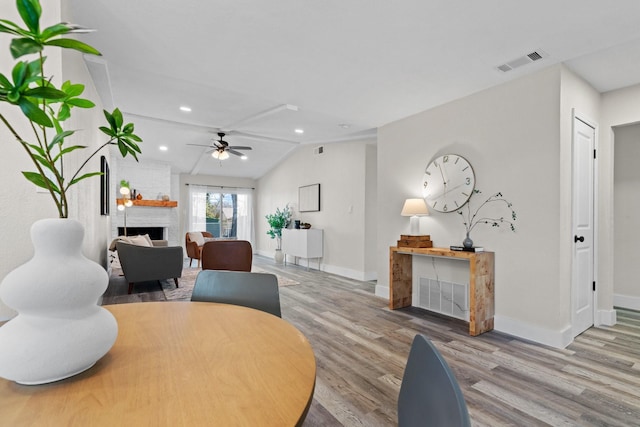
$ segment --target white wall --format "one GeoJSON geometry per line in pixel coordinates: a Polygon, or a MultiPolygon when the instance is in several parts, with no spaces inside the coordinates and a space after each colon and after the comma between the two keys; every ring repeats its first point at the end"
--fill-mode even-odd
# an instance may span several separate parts
{"type": "MultiPolygon", "coordinates": [[[[424,169],[431,159],[446,153],[457,153],[471,162],[476,175],[476,186],[485,198],[499,191],[512,203],[517,214],[516,232],[512,233],[506,228],[479,227],[474,230],[472,238],[476,244],[496,253],[495,316],[496,329],[555,346],[566,346],[570,312],[567,261],[561,261],[560,231],[566,228],[567,205],[560,197],[571,189],[564,170],[570,151],[561,135],[561,119],[566,120],[566,112],[561,112],[561,79],[565,70],[560,66],[554,66],[532,75],[521,78],[382,127],[378,134],[378,295],[388,296],[388,249],[408,227],[408,219],[399,215],[404,198],[421,196],[421,185],[424,169]]],[[[464,237],[464,228],[459,214],[434,212],[422,220],[422,233],[431,235],[435,246],[445,247],[460,243],[464,237]]]]}
{"type": "Polygon", "coordinates": [[[361,280],[369,280],[375,277],[375,272],[370,271],[371,263],[365,259],[371,253],[372,240],[376,234],[369,234],[365,239],[368,211],[371,207],[371,194],[367,205],[367,182],[371,182],[375,175],[375,167],[366,163],[373,161],[375,150],[374,141],[356,141],[343,143],[323,144],[323,154],[313,154],[316,146],[306,145],[298,147],[288,158],[258,181],[258,192],[256,212],[256,238],[258,253],[271,257],[275,249],[275,242],[266,235],[268,226],[264,215],[275,212],[275,208],[282,208],[288,203],[294,210],[293,218],[313,224],[311,227],[324,229],[324,255],[321,266],[322,270],[361,280]],[[317,183],[321,183],[321,211],[298,213],[298,187],[317,183]]]}
{"type": "Polygon", "coordinates": [[[615,241],[614,258],[614,301],[617,306],[640,310],[640,265],[637,254],[635,241],[640,239],[640,231],[637,220],[637,214],[640,210],[640,199],[639,195],[640,181],[640,170],[638,163],[640,156],[640,124],[623,126],[614,129],[615,138],[614,177],[614,216],[615,224],[614,237],[615,241]]]}

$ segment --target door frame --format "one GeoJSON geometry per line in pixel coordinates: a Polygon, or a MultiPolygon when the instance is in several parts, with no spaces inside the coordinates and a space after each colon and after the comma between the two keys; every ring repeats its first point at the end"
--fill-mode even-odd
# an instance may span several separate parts
{"type": "MultiPolygon", "coordinates": [[[[571,207],[571,238],[575,229],[575,221],[574,214],[573,197],[575,189],[573,184],[574,168],[574,157],[575,131],[576,119],[593,128],[594,132],[594,149],[596,152],[596,156],[593,162],[593,237],[593,279],[596,283],[596,289],[593,293],[593,325],[596,326],[600,325],[598,313],[598,297],[601,285],[598,278],[599,254],[598,248],[599,224],[599,174],[598,161],[600,157],[599,142],[599,128],[597,123],[589,117],[573,108],[572,111],[571,136],[571,207]]],[[[575,268],[575,247],[572,242],[571,260],[570,307],[572,328],[575,323],[573,302],[574,290],[575,268]]],[[[576,338],[575,337],[572,331],[572,338],[576,338]]]]}

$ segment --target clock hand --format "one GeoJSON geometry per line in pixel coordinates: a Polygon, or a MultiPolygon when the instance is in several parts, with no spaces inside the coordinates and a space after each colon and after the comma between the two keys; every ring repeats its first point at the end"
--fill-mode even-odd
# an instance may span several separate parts
{"type": "Polygon", "coordinates": [[[444,187],[445,185],[445,191],[446,189],[447,181],[444,176],[443,170],[442,169],[442,165],[441,165],[437,168],[439,168],[443,182],[444,187]]]}
{"type": "Polygon", "coordinates": [[[435,199],[439,198],[456,189],[466,185],[466,184],[463,183],[451,188],[446,188],[445,186],[445,190],[440,194],[436,197],[433,198],[435,199]]]}

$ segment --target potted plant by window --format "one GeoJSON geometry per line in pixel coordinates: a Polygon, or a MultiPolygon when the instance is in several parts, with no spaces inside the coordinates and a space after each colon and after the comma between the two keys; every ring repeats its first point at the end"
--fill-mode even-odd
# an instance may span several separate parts
{"type": "Polygon", "coordinates": [[[287,204],[283,210],[277,208],[275,214],[269,214],[265,216],[270,227],[267,233],[272,239],[276,239],[276,243],[277,245],[274,257],[276,263],[281,264],[284,259],[284,255],[282,252],[281,244],[282,234],[282,229],[287,227],[291,221],[292,211],[288,204],[287,204]]]}
{"type": "Polygon", "coordinates": [[[31,260],[8,274],[0,284],[0,298],[19,314],[0,328],[0,376],[25,384],[36,384],[54,381],[74,375],[89,368],[111,348],[117,336],[117,324],[112,314],[95,303],[109,284],[105,268],[84,257],[81,250],[85,227],[77,221],[69,218],[69,190],[75,184],[102,173],[84,171],[90,159],[106,146],[116,144],[122,156],[131,155],[137,160],[140,138],[134,134],[134,124],[124,124],[121,111],[104,112],[108,124],[99,128],[106,136],[106,141],[90,154],[76,170],[64,164],[70,153],[76,154],[88,147],[69,142],[76,131],[64,127],[74,108],[93,108],[95,103],[81,97],[85,86],[67,81],[56,87],[51,76],[45,72],[46,58],[43,54],[45,47],[56,47],[78,51],[85,54],[100,55],[96,49],[80,41],[65,36],[87,31],[76,25],[61,23],[45,28],[40,25],[42,10],[39,0],[16,0],[17,9],[24,25],[0,19],[0,32],[12,36],[9,49],[16,62],[11,70],[0,69],[0,103],[8,104],[1,112],[11,107],[21,110],[26,126],[18,126],[0,112],[0,126],[4,125],[29,157],[35,170],[22,172],[23,176],[37,186],[46,190],[56,205],[59,218],[38,220],[31,229],[35,255],[31,260]]]}

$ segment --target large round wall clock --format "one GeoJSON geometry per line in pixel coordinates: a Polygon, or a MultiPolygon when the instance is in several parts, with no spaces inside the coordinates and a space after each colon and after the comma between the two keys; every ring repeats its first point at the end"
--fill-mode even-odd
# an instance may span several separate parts
{"type": "Polygon", "coordinates": [[[433,209],[440,212],[451,212],[460,208],[468,201],[472,194],[475,184],[475,177],[473,169],[469,162],[461,156],[454,154],[446,154],[435,159],[429,163],[425,170],[423,181],[423,195],[428,205],[433,209]]]}

